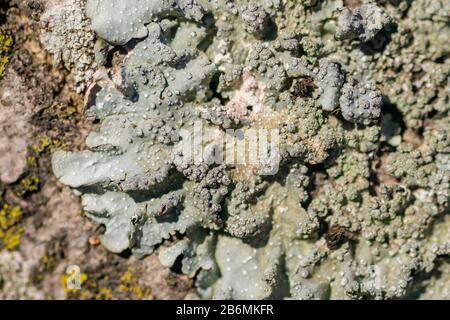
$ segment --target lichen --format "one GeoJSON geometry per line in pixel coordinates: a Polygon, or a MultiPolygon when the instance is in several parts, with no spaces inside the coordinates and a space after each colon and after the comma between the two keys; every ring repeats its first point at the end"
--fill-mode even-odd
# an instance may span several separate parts
{"type": "Polygon", "coordinates": [[[351,40],[356,38],[362,41],[366,42],[374,39],[378,33],[392,23],[391,18],[386,14],[384,10],[371,1],[366,4],[364,4],[353,9],[347,8],[343,8],[339,16],[336,33],[336,37],[339,39],[349,39],[351,40]]]}
{"type": "Polygon", "coordinates": [[[197,290],[196,297],[236,299],[389,299],[419,296],[424,285],[423,274],[430,274],[449,256],[448,217],[450,161],[448,74],[449,70],[448,40],[450,34],[444,1],[421,0],[383,7],[368,0],[356,8],[345,8],[343,1],[325,0],[315,7],[316,1],[245,1],[143,0],[123,1],[87,0],[87,12],[98,39],[94,50],[100,67],[86,95],[86,115],[99,123],[86,140],[87,150],[78,152],[58,151],[53,154],[53,170],[58,179],[81,194],[85,215],[106,227],[100,242],[116,254],[128,250],[141,257],[152,254],[160,245],[159,259],[165,267],[179,266],[182,272],[193,279],[197,290]],[[280,135],[267,140],[278,147],[275,166],[265,153],[260,161],[220,162],[220,147],[233,128],[241,137],[256,130],[276,130],[280,135]],[[420,146],[410,140],[410,130],[420,137],[420,146]],[[120,47],[121,59],[108,60],[120,47]],[[186,151],[186,143],[192,143],[197,149],[186,151]]]}
{"type": "Polygon", "coordinates": [[[4,249],[9,250],[13,250],[17,248],[20,244],[20,240],[22,235],[24,231],[21,223],[23,218],[23,214],[21,208],[16,206],[12,206],[4,203],[0,211],[0,250],[4,249]]]}
{"type": "MultiPolygon", "coordinates": [[[[138,282],[135,273],[134,269],[130,267],[120,278],[119,291],[126,293],[131,293],[135,299],[140,299],[138,300],[147,299],[152,299],[152,292],[151,288],[141,286],[138,282]]],[[[99,293],[106,293],[106,291],[104,290],[99,293]]]]}
{"type": "Polygon", "coordinates": [[[21,179],[19,182],[19,185],[17,193],[18,196],[22,197],[29,194],[39,191],[41,183],[41,179],[37,176],[33,176],[35,175],[29,177],[21,179]]]}
{"type": "Polygon", "coordinates": [[[136,270],[132,267],[128,267],[125,271],[117,275],[101,275],[99,278],[99,275],[81,272],[76,275],[79,286],[68,286],[69,281],[75,275],[71,274],[63,274],[60,278],[61,284],[68,298],[72,299],[87,300],[111,300],[115,298],[137,300],[149,300],[153,299],[152,291],[151,287],[141,284],[139,278],[136,274],[136,270]]]}
{"type": "Polygon", "coordinates": [[[13,43],[13,38],[11,34],[6,30],[2,27],[0,29],[0,79],[2,79],[5,73],[7,65],[8,65],[12,51],[13,43]]]}
{"type": "Polygon", "coordinates": [[[71,70],[76,84],[76,89],[80,92],[85,90],[92,80],[94,63],[94,40],[95,36],[89,27],[89,22],[84,9],[84,0],[66,1],[58,1],[57,4],[49,5],[47,9],[41,16],[41,24],[44,31],[41,37],[41,41],[46,49],[53,55],[55,64],[63,64],[66,68],[71,70]]]}
{"type": "Polygon", "coordinates": [[[38,144],[34,144],[32,148],[37,157],[41,156],[44,153],[48,151],[53,152],[57,150],[61,146],[61,142],[57,139],[53,139],[45,136],[39,138],[39,140],[38,144]]]}

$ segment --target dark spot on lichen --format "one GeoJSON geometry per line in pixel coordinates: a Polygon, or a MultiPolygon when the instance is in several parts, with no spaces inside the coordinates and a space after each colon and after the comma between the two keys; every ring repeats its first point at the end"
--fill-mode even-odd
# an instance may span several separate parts
{"type": "Polygon", "coordinates": [[[354,234],[345,228],[339,226],[335,226],[330,228],[325,235],[325,238],[328,248],[332,250],[338,249],[340,246],[350,240],[354,240],[355,238],[354,234]]]}
{"type": "Polygon", "coordinates": [[[292,91],[292,96],[296,98],[299,97],[305,98],[313,96],[312,95],[312,94],[316,87],[314,83],[314,80],[310,77],[305,77],[298,79],[296,83],[294,85],[292,91]]]}

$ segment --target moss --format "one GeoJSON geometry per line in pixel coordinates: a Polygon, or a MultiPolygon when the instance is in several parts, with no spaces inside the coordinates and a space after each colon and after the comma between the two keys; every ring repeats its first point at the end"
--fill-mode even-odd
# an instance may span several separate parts
{"type": "Polygon", "coordinates": [[[9,32],[1,28],[0,29],[0,80],[4,76],[6,69],[8,63],[9,63],[12,50],[13,42],[13,38],[9,32]]]}
{"type": "Polygon", "coordinates": [[[20,207],[13,207],[5,203],[0,211],[0,250],[4,249],[8,250],[12,250],[18,247],[20,244],[21,235],[23,234],[23,228],[20,224],[22,220],[23,216],[22,211],[20,207]]]}

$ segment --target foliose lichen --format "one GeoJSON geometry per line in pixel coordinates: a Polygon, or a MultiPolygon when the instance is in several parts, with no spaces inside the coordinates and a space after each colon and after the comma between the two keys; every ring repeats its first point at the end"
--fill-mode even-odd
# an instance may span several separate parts
{"type": "Polygon", "coordinates": [[[194,279],[198,298],[267,299],[420,298],[422,293],[431,294],[427,288],[441,288],[433,294],[443,298],[446,292],[439,276],[428,282],[422,280],[434,270],[445,270],[450,252],[449,227],[450,128],[448,79],[449,73],[449,11],[445,1],[399,1],[382,7],[371,1],[364,1],[360,7],[348,9],[340,0],[309,1],[143,0],[124,1],[88,0],[86,6],[92,29],[97,36],[96,56],[101,65],[87,94],[86,115],[100,122],[85,142],[89,150],[78,152],[57,151],[53,157],[53,170],[59,180],[79,192],[87,216],[107,227],[101,243],[116,254],[128,249],[138,256],[150,255],[160,246],[159,257],[164,266],[171,267],[181,260],[181,272],[194,279]],[[279,168],[270,175],[262,174],[268,163],[217,163],[213,161],[226,129],[279,131],[279,168]],[[194,133],[193,142],[204,149],[193,163],[183,148],[187,138],[182,132],[194,133]],[[294,95],[297,80],[309,78],[309,95],[294,95]],[[387,123],[396,124],[397,143],[388,144],[386,139],[387,123]],[[408,129],[421,136],[420,144],[411,142],[408,129]],[[198,123],[203,127],[203,135],[197,131],[198,123]],[[386,28],[394,22],[398,28],[386,28]]]}

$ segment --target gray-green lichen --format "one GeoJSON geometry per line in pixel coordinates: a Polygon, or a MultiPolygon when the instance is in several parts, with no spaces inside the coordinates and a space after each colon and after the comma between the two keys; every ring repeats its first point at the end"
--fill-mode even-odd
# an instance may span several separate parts
{"type": "Polygon", "coordinates": [[[77,91],[84,91],[92,79],[94,71],[94,44],[95,34],[91,30],[89,21],[86,16],[84,5],[85,0],[63,0],[65,1],[50,2],[41,17],[41,21],[43,32],[41,37],[41,41],[46,49],[53,55],[56,64],[62,64],[73,73],[77,91]]]}
{"type": "Polygon", "coordinates": [[[391,23],[390,17],[378,6],[375,3],[369,2],[354,9],[343,8],[339,15],[336,32],[336,38],[341,40],[346,39],[357,39],[366,42],[374,39],[379,32],[391,23]]]}
{"type": "Polygon", "coordinates": [[[101,243],[116,254],[128,249],[140,256],[151,255],[158,246],[161,263],[169,268],[181,260],[181,271],[194,279],[198,297],[234,299],[337,299],[448,298],[449,216],[450,142],[449,93],[449,4],[445,1],[388,1],[383,5],[364,0],[358,8],[347,8],[341,0],[306,1],[146,0],[121,1],[87,0],[87,12],[98,40],[91,42],[99,68],[87,93],[86,115],[99,120],[98,128],[87,137],[87,151],[54,153],[53,168],[58,179],[81,194],[86,215],[107,227],[101,243]],[[214,163],[225,129],[279,130],[279,170],[268,176],[260,173],[267,163],[214,163]],[[192,141],[205,148],[198,161],[191,162],[183,147],[187,139],[183,132],[193,133],[192,141]],[[195,127],[199,122],[203,128],[202,136],[195,127]]]}

